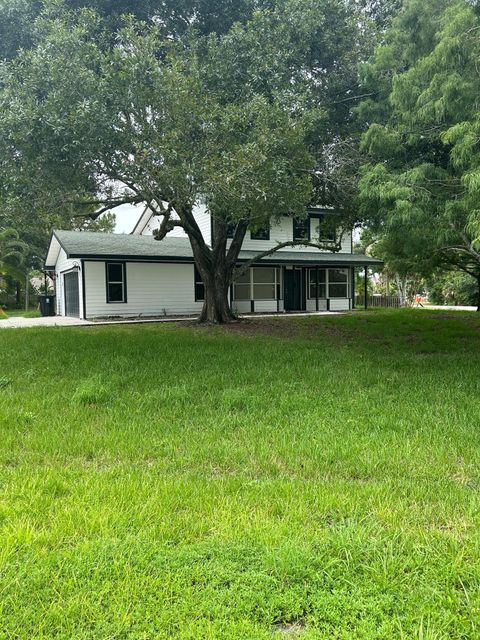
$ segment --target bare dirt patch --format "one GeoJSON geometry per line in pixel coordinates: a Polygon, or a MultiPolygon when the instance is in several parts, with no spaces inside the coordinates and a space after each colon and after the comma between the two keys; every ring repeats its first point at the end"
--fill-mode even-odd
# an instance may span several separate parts
{"type": "Polygon", "coordinates": [[[220,325],[195,325],[199,331],[221,331],[227,334],[241,335],[246,337],[267,336],[285,338],[294,338],[299,336],[301,332],[301,327],[296,318],[273,318],[243,319],[230,324],[220,325]]]}
{"type": "Polygon", "coordinates": [[[278,636],[286,638],[294,638],[298,637],[305,632],[305,624],[302,620],[289,623],[281,623],[274,626],[274,631],[278,636]]]}

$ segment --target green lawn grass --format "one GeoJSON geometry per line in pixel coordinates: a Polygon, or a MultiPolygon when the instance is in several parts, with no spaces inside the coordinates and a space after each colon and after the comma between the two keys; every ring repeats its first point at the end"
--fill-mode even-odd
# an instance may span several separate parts
{"type": "Polygon", "coordinates": [[[228,329],[159,325],[12,330],[0,332],[0,638],[24,639],[281,639],[476,639],[480,637],[480,318],[475,314],[404,310],[371,312],[341,316],[267,320],[228,329]]]}

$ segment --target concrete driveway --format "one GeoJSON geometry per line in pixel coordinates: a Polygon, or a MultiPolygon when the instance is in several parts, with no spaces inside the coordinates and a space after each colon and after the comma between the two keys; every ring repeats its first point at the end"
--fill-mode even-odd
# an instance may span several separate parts
{"type": "Polygon", "coordinates": [[[36,317],[32,318],[16,317],[10,317],[5,320],[0,320],[0,329],[5,328],[24,328],[47,327],[52,327],[56,326],[60,327],[71,326],[82,326],[91,324],[90,322],[71,317],[55,316],[49,317],[36,317]]]}

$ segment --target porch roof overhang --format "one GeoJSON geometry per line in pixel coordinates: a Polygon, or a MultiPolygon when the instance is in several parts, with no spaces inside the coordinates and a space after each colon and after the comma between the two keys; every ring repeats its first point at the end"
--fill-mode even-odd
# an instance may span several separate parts
{"type": "MultiPolygon", "coordinates": [[[[314,266],[356,266],[360,267],[369,266],[379,266],[383,265],[383,261],[372,257],[360,254],[332,253],[321,251],[312,251],[306,252],[281,250],[254,262],[254,264],[289,265],[314,266]]],[[[252,251],[241,251],[239,255],[239,262],[245,262],[254,259],[258,252],[252,251]]]]}
{"type": "MultiPolygon", "coordinates": [[[[45,263],[45,270],[54,270],[61,248],[68,258],[77,258],[85,260],[140,261],[149,262],[194,263],[193,254],[188,238],[169,237],[159,242],[151,236],[72,231],[54,231],[51,240],[45,263]]],[[[260,252],[249,250],[241,250],[237,262],[242,263],[253,260],[256,265],[342,266],[368,266],[383,265],[382,261],[365,255],[338,253],[331,253],[323,251],[295,251],[281,250],[258,260],[254,260],[260,252]]]]}

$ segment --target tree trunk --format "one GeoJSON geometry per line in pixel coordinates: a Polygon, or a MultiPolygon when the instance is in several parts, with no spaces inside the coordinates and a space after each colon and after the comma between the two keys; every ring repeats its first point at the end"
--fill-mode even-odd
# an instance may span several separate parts
{"type": "Polygon", "coordinates": [[[223,324],[237,320],[231,309],[228,295],[231,282],[231,271],[226,266],[224,256],[215,255],[212,251],[213,260],[197,259],[197,267],[202,277],[204,285],[205,297],[203,309],[199,317],[199,323],[223,324]]]}
{"type": "Polygon", "coordinates": [[[197,238],[189,236],[197,268],[203,280],[205,295],[204,305],[199,318],[199,323],[223,324],[236,321],[237,317],[232,311],[229,299],[229,289],[233,280],[233,273],[236,265],[239,252],[245,235],[247,224],[241,221],[238,222],[231,242],[227,248],[227,225],[221,218],[213,219],[212,232],[212,247],[207,248],[203,242],[199,242],[197,238]]]}
{"type": "Polygon", "coordinates": [[[203,308],[198,320],[202,323],[209,323],[222,324],[235,321],[237,318],[231,309],[228,297],[228,291],[233,279],[233,274],[247,228],[247,223],[241,219],[237,222],[230,246],[227,247],[227,240],[228,218],[220,213],[216,216],[212,214],[212,231],[211,246],[207,245],[195,219],[191,203],[183,206],[174,206],[180,218],[183,227],[189,238],[193,253],[196,266],[201,276],[204,285],[205,297],[203,308]]]}
{"type": "Polygon", "coordinates": [[[223,324],[235,321],[236,317],[232,311],[230,305],[228,298],[228,283],[215,281],[208,281],[204,281],[205,289],[205,299],[203,308],[199,318],[199,323],[223,324]]]}
{"type": "Polygon", "coordinates": [[[29,273],[27,272],[25,280],[25,310],[28,311],[29,309],[29,302],[30,304],[29,296],[30,290],[29,273]]]}
{"type": "Polygon", "coordinates": [[[406,306],[407,302],[407,293],[408,283],[406,277],[402,279],[399,273],[395,273],[395,276],[397,288],[397,292],[399,299],[401,308],[402,307],[406,306]]]}

